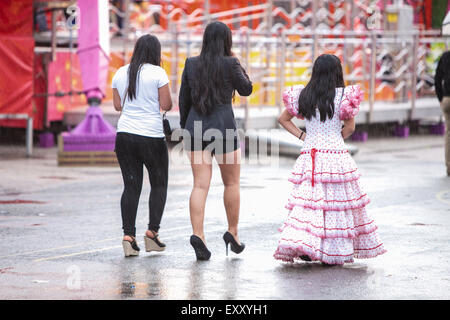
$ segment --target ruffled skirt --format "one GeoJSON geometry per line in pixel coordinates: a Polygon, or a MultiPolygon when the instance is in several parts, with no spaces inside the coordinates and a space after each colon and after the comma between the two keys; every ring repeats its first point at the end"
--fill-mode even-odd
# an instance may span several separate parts
{"type": "Polygon", "coordinates": [[[376,224],[367,214],[365,207],[370,201],[359,184],[359,174],[355,163],[347,151],[318,151],[314,155],[314,166],[310,152],[302,152],[295,165],[289,180],[294,184],[286,206],[288,213],[286,220],[280,229],[281,235],[274,257],[279,260],[293,262],[301,256],[307,255],[313,260],[320,261],[327,264],[342,264],[354,261],[354,258],[371,258],[385,252],[383,244],[378,237],[376,224]]]}

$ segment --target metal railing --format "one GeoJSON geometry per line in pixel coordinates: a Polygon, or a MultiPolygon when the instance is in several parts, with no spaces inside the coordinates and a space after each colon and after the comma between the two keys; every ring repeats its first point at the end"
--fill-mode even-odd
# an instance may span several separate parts
{"type": "Polygon", "coordinates": [[[26,129],[26,153],[27,157],[31,157],[32,156],[33,148],[33,118],[31,117],[27,114],[0,114],[0,119],[13,120],[26,120],[27,124],[26,129]]]}
{"type": "Polygon", "coordinates": [[[418,98],[434,94],[433,79],[436,61],[440,54],[449,47],[450,38],[442,36],[439,31],[417,31],[401,32],[368,30],[381,23],[372,21],[371,0],[350,1],[346,0],[286,0],[276,1],[270,0],[265,3],[211,14],[207,6],[195,10],[189,14],[178,8],[168,11],[166,7],[151,6],[143,13],[131,0],[124,0],[124,11],[110,5],[111,25],[111,53],[118,55],[127,63],[130,56],[131,47],[139,36],[145,33],[152,33],[158,36],[162,45],[163,65],[170,77],[173,99],[176,106],[184,61],[187,57],[199,54],[201,48],[203,27],[210,21],[219,20],[228,24],[233,30],[233,51],[245,66],[254,84],[254,93],[248,98],[236,98],[236,105],[247,109],[257,106],[273,106],[281,108],[281,98],[283,87],[308,82],[314,58],[323,53],[334,53],[342,60],[345,80],[349,84],[359,83],[366,93],[365,99],[369,107],[367,122],[371,121],[376,101],[382,100],[396,102],[410,103],[410,117],[414,114],[418,98]],[[156,23],[143,26],[139,23],[148,19],[154,19],[156,23]],[[122,19],[122,29],[116,24],[118,18],[122,19]],[[331,5],[335,7],[333,11],[326,9],[331,5]],[[122,37],[116,37],[117,32],[121,32],[122,37]],[[156,13],[160,19],[152,18],[156,13]]]}
{"type": "MultiPolygon", "coordinates": [[[[417,98],[428,94],[433,95],[433,78],[436,59],[442,50],[448,50],[450,38],[441,36],[438,31],[417,31],[401,32],[368,30],[367,26],[370,22],[370,1],[287,0],[283,1],[268,1],[263,4],[211,14],[204,9],[198,9],[189,14],[178,8],[165,13],[166,26],[156,25],[140,30],[130,23],[126,30],[124,43],[133,42],[137,37],[146,32],[156,34],[160,39],[163,49],[163,63],[170,77],[173,96],[176,106],[182,70],[185,58],[200,53],[203,27],[210,20],[220,20],[230,25],[233,29],[233,50],[247,68],[255,88],[251,98],[236,98],[236,104],[242,107],[263,106],[277,106],[281,109],[281,96],[283,87],[308,81],[314,59],[321,53],[333,53],[343,61],[344,76],[348,84],[359,83],[364,89],[369,107],[367,122],[370,122],[376,100],[386,100],[396,102],[411,101],[410,114],[414,114],[417,98]],[[332,4],[335,8],[334,12],[327,10],[325,4],[332,4]],[[257,19],[256,27],[248,28],[249,22],[257,19]],[[347,31],[350,27],[355,31],[347,31]]],[[[123,56],[128,57],[129,53],[124,45],[123,56]]],[[[150,10],[146,17],[157,12],[150,10]]],[[[128,4],[127,9],[134,8],[128,4]]]]}

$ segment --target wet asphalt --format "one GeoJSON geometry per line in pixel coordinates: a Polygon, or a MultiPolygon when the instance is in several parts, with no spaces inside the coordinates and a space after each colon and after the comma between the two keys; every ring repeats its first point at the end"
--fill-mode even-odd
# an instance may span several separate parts
{"type": "Polygon", "coordinates": [[[278,262],[272,256],[277,244],[278,232],[286,213],[283,208],[291,186],[287,179],[296,158],[281,158],[271,163],[244,163],[242,167],[241,192],[240,238],[246,245],[245,251],[238,255],[231,252],[227,258],[222,237],[227,228],[222,196],[223,189],[217,164],[213,169],[214,173],[206,206],[205,228],[207,244],[212,254],[210,261],[197,262],[189,240],[191,233],[188,202],[192,181],[189,164],[176,152],[171,153],[168,199],[159,234],[168,247],[163,253],[146,253],[142,239],[148,220],[148,205],[149,185],[146,173],[138,211],[137,236],[141,249],[140,257],[124,258],[121,244],[120,198],[123,187],[119,167],[57,167],[55,149],[36,149],[33,158],[26,160],[23,146],[0,146],[0,299],[283,299],[450,299],[450,178],[445,175],[443,136],[413,136],[406,139],[394,138],[372,139],[365,143],[357,143],[359,151],[354,157],[362,174],[361,183],[372,200],[367,209],[378,225],[378,232],[388,252],[374,259],[362,260],[342,266],[328,267],[321,264],[300,262],[293,264],[278,262]]]}

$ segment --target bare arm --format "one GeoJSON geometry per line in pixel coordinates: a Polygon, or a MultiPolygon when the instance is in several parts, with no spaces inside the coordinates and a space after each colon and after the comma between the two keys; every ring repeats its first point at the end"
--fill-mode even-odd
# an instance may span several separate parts
{"type": "Polygon", "coordinates": [[[122,107],[121,100],[118,90],[115,88],[113,88],[113,104],[116,111],[122,111],[122,107]]]}
{"type": "Polygon", "coordinates": [[[160,108],[165,111],[167,111],[171,110],[172,106],[172,100],[170,91],[169,84],[167,84],[158,89],[159,99],[160,108]]]}
{"type": "Polygon", "coordinates": [[[294,117],[285,109],[281,114],[278,119],[278,121],[282,127],[286,129],[287,131],[293,135],[298,138],[302,135],[302,136],[301,140],[305,141],[306,135],[306,134],[295,125],[291,120],[294,117]]]}
{"type": "Polygon", "coordinates": [[[352,118],[350,119],[344,120],[344,127],[343,127],[341,132],[343,139],[345,139],[352,135],[355,130],[355,122],[354,118],[352,118]]]}

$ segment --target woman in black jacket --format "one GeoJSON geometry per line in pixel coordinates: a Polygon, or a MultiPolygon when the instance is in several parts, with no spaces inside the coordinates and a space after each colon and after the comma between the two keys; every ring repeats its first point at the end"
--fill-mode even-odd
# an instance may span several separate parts
{"type": "Polygon", "coordinates": [[[208,260],[211,254],[206,245],[203,227],[205,204],[212,174],[212,157],[215,157],[219,165],[224,186],[224,202],[228,223],[228,230],[223,236],[228,254],[228,244],[231,244],[231,250],[236,253],[241,253],[245,245],[238,240],[238,225],[240,205],[240,157],[239,140],[236,130],[236,123],[232,107],[232,100],[235,90],[242,96],[249,96],[252,91],[252,83],[236,57],[232,54],[232,36],[231,31],[225,24],[216,21],[208,24],[204,32],[202,48],[199,56],[187,59],[183,73],[179,99],[180,121],[181,128],[184,129],[184,146],[189,155],[194,179],[193,189],[190,198],[190,214],[193,231],[190,241],[195,251],[197,260],[208,260]]]}
{"type": "Polygon", "coordinates": [[[444,115],[446,128],[445,137],[445,158],[446,164],[447,176],[450,176],[450,51],[446,51],[441,57],[438,64],[435,76],[435,90],[442,109],[444,115]]]}

